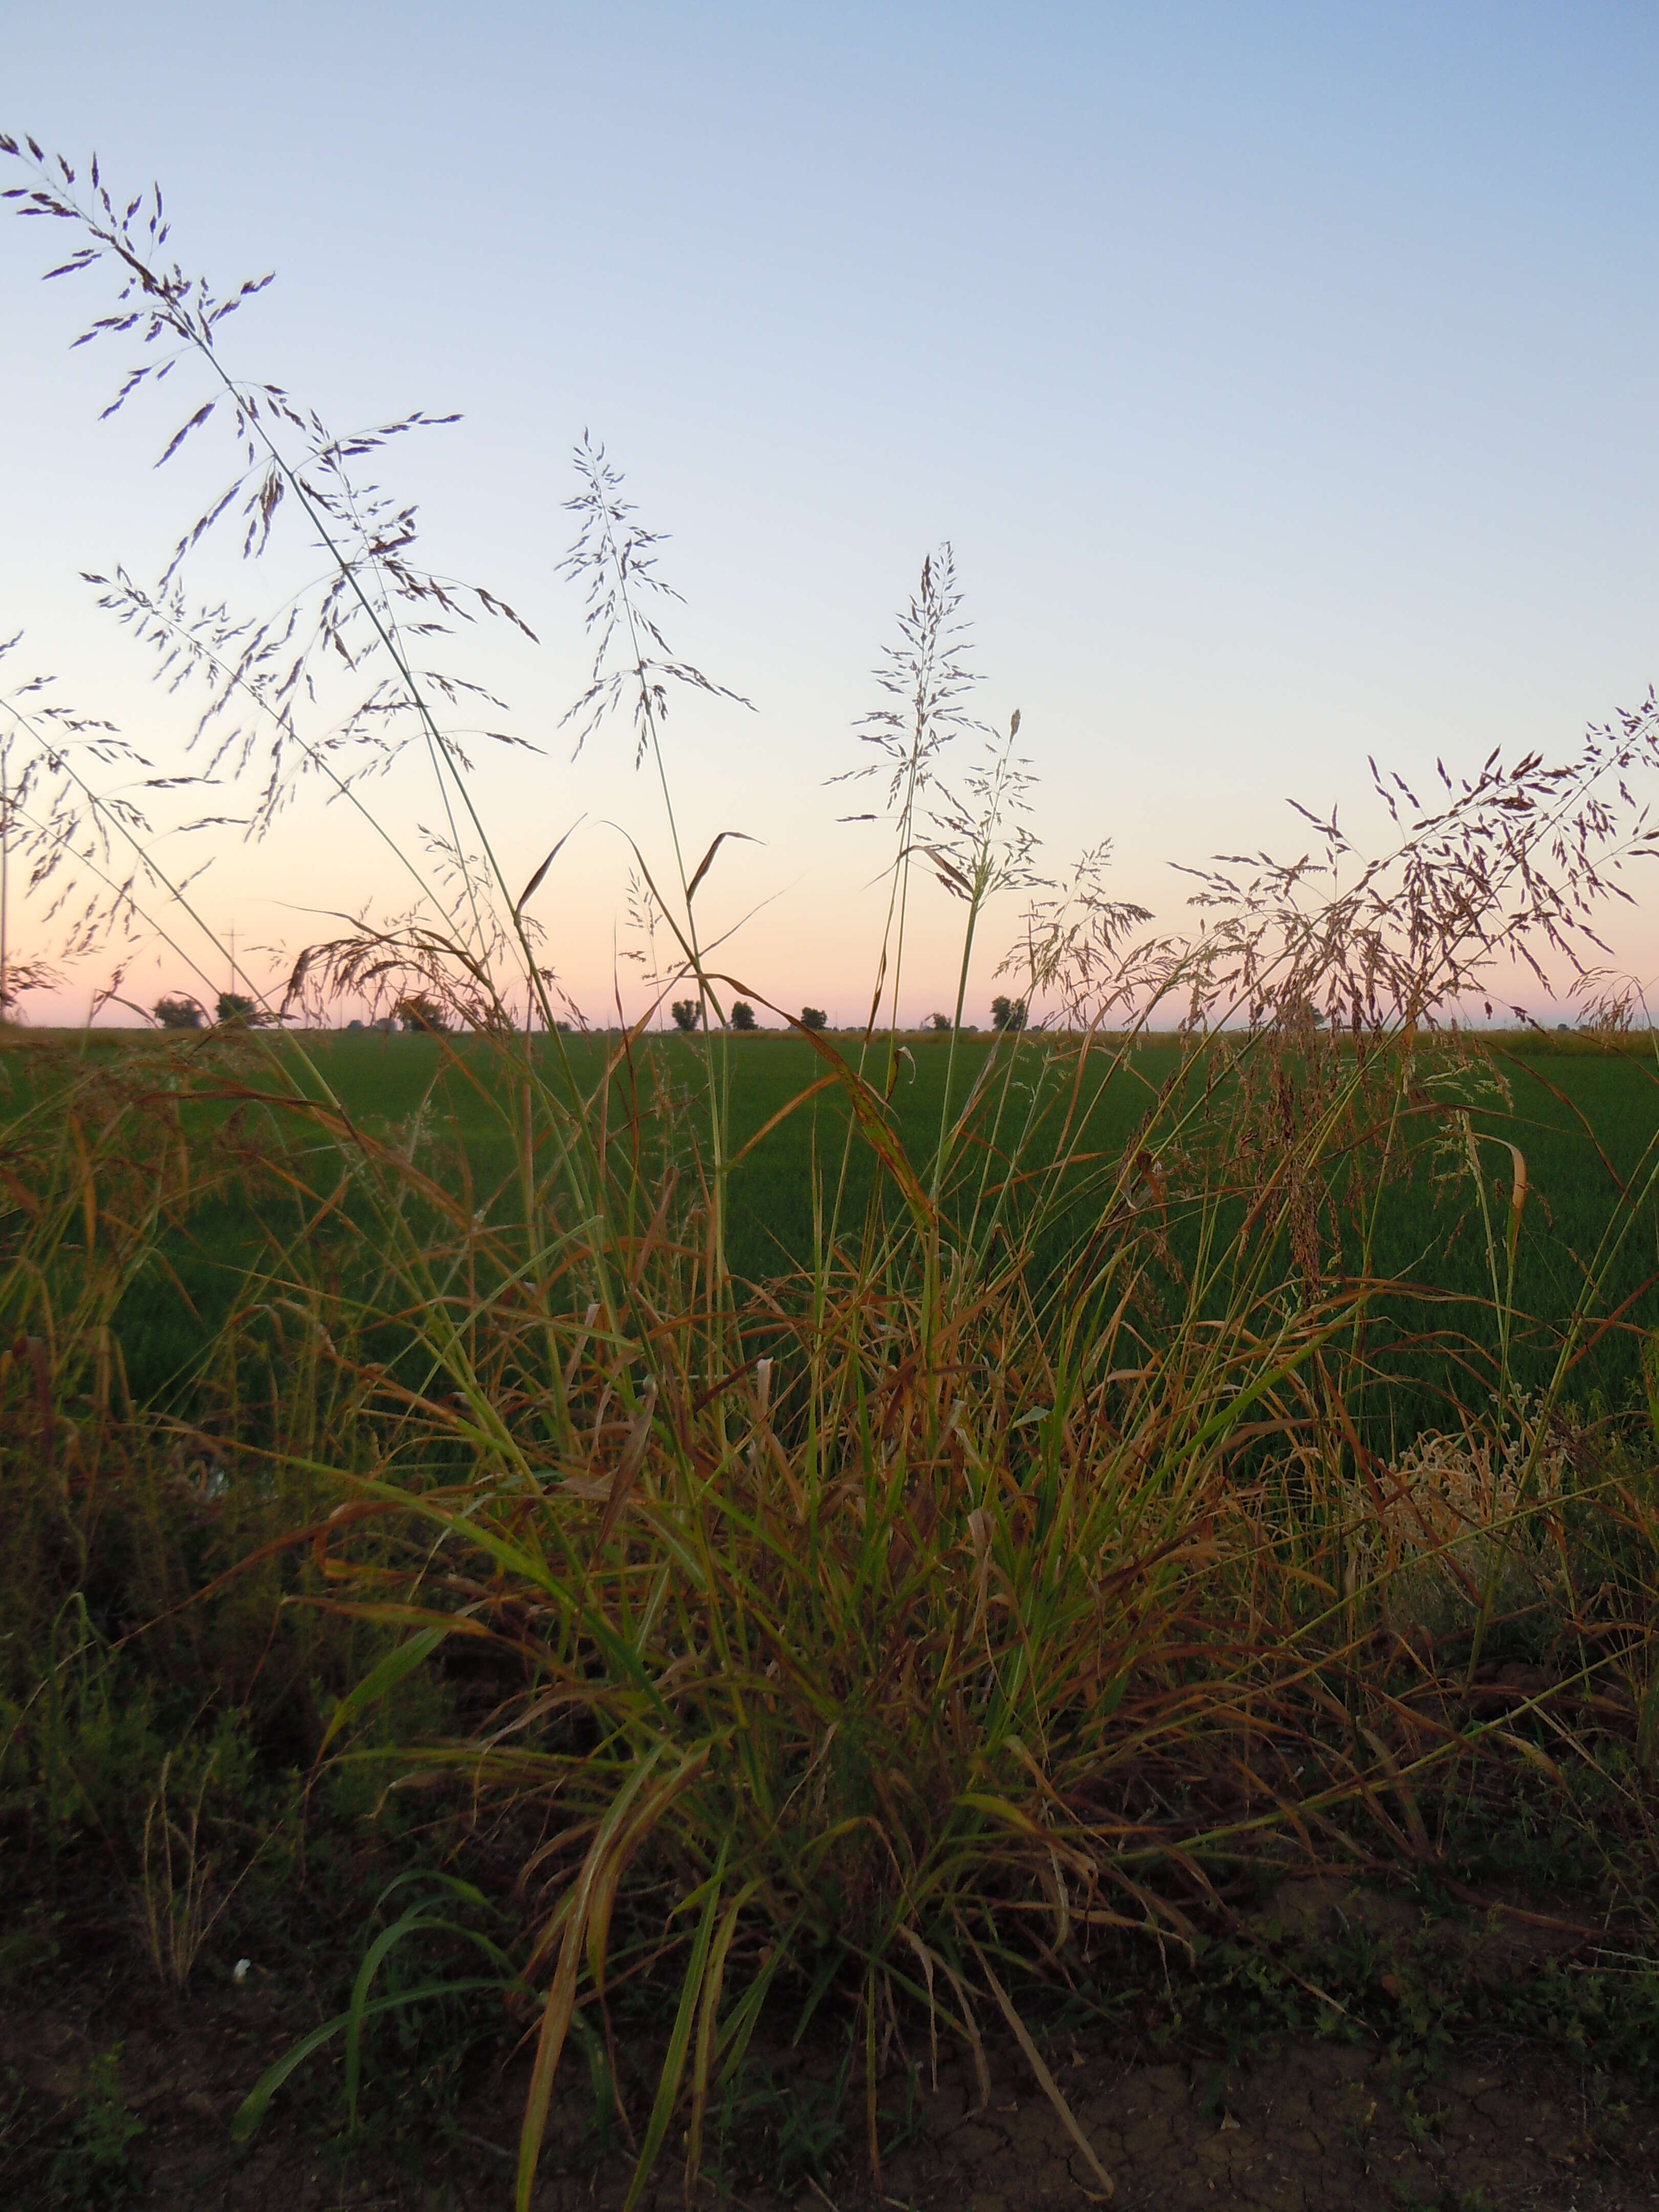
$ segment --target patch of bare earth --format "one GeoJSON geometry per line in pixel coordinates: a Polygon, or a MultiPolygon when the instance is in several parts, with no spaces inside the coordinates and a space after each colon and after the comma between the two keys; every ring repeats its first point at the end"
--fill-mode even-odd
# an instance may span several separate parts
{"type": "MultiPolygon", "coordinates": [[[[1111,2179],[1121,2212],[1255,2207],[1263,2212],[1398,2212],[1411,2205],[1449,2212],[1626,2212],[1659,2203],[1659,2111],[1620,2079],[1513,2038],[1465,2040],[1428,2066],[1413,2065],[1399,2039],[1358,2025],[1332,2038],[1281,2043],[1245,2063],[1125,2049],[1097,2028],[1056,2037],[1047,2051],[1054,2077],[1111,2179]]],[[[380,2207],[389,2212],[478,2212],[510,2204],[523,2059],[480,2059],[446,2125],[411,2102],[407,2128],[382,2105],[369,2146],[348,2158],[330,2136],[331,2107],[298,2085],[281,2094],[250,2144],[234,2143],[228,2124],[252,2082],[319,2017],[309,2000],[259,1984],[209,1981],[183,1995],[161,1994],[127,1958],[38,1994],[15,1988],[0,1998],[0,2070],[10,2116],[0,2156],[0,2203],[17,2210],[89,2203],[154,2204],[178,2212],[322,2212],[322,2207],[380,2207]],[[52,2178],[44,2145],[70,2140],[96,2056],[118,2047],[118,2106],[143,2127],[108,2194],[93,2194],[91,2175],[52,2178]]],[[[693,2203],[744,2212],[871,2212],[883,2205],[928,2212],[1025,2212],[1100,2201],[1100,2185],[1050,2101],[1013,2047],[994,2051],[988,2100],[967,2057],[941,2053],[936,2087],[925,2069],[902,2148],[890,2150],[872,2185],[853,2134],[823,2182],[746,2183],[761,2147],[727,2135],[726,2181],[704,2174],[693,2203]]],[[[1516,1916],[1455,1929],[1428,1927],[1412,1906],[1334,1883],[1287,1884],[1262,1922],[1273,1932],[1362,1922],[1376,1945],[1385,1988],[1395,1949],[1426,1943],[1444,1971],[1504,1975],[1583,1942],[1570,1930],[1516,1916]]],[[[573,2068],[550,2130],[534,2201],[538,2212],[619,2212],[631,2164],[622,2148],[600,2155],[583,2078],[573,2068]]],[[[658,2212],[684,2203],[678,2159],[666,2155],[642,2203],[658,2212]]],[[[338,2059],[311,2062],[318,2088],[338,2059]]]]}

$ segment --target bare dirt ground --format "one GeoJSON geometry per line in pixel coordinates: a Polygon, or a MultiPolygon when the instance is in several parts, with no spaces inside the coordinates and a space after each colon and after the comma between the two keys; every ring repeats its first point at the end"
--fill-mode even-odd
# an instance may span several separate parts
{"type": "MultiPolygon", "coordinates": [[[[1155,2053],[1094,2027],[1049,2036],[1047,2063],[1112,2179],[1119,2208],[1260,2208],[1260,2212],[1397,2212],[1412,2206],[1446,2212],[1617,2212],[1659,2203],[1659,2112],[1622,2079],[1542,2044],[1499,2033],[1468,2037],[1418,2063],[1409,2039],[1354,2021],[1336,2035],[1285,2039],[1231,2064],[1199,2047],[1155,2053]]],[[[312,2061],[313,2090],[281,2092],[264,2126],[246,2147],[230,2139],[230,2118],[259,2072],[318,2020],[309,1999],[254,1973],[240,1987],[224,1972],[165,1995],[118,1942],[36,1989],[13,1985],[0,2001],[0,2202],[19,2212],[52,2206],[154,2204],[178,2212],[314,2212],[346,2205],[394,2212],[483,2212],[509,2206],[524,2064],[497,2050],[474,2063],[441,2125],[412,2097],[406,2126],[382,2095],[375,2127],[349,2158],[338,2148],[337,2056],[312,2061]]],[[[875,2184],[864,2160],[861,2119],[815,2178],[780,2176],[774,2112],[767,2150],[729,2129],[721,2172],[704,2172],[693,2203],[743,2212],[1017,2212],[1101,2201],[1101,2185],[1015,2046],[994,2051],[988,2100],[967,2059],[941,2053],[936,2088],[922,2049],[911,2099],[875,2184]]],[[[1516,1916],[1453,1930],[1429,1927],[1409,1904],[1333,1881],[1288,1884],[1273,1904],[1273,1929],[1362,1928],[1383,1996],[1429,1948],[1443,1975],[1504,1975],[1583,1955],[1586,1936],[1516,1916]]],[[[620,2147],[603,2155],[581,2075],[570,2069],[568,2104],[556,2111],[535,2198],[538,2212],[620,2212],[631,2163],[620,2147]]],[[[661,2212],[684,2203],[678,2158],[667,2154],[641,2201],[661,2212]]],[[[783,2104],[810,2088],[810,2063],[780,2091],[783,2104]]]]}

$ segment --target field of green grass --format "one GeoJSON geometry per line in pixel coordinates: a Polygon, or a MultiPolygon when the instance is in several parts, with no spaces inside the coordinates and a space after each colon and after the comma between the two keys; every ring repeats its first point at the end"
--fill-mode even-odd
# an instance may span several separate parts
{"type": "MultiPolygon", "coordinates": [[[[1659,1130],[1659,1063],[1649,1048],[1513,1035],[1483,1048],[1492,1079],[1470,1092],[1489,1213],[1500,1242],[1509,1218],[1516,1147],[1527,1175],[1514,1279],[1513,1376],[1522,1389],[1545,1388],[1592,1275],[1597,1278],[1565,1395],[1580,1407],[1629,1408],[1643,1403],[1643,1343],[1659,1322],[1659,1209],[1626,1204],[1659,1130]]],[[[307,1095],[332,1094],[362,1137],[405,1153],[487,1220],[512,1215],[520,1200],[516,1094],[503,1084],[497,1053],[468,1038],[313,1032],[242,1045],[240,1081],[258,1094],[271,1078],[307,1095]]],[[[808,1267],[837,1196],[842,1234],[857,1225],[879,1180],[875,1160],[835,1087],[786,1112],[824,1071],[825,1060],[799,1036],[763,1033],[719,1041],[735,1167],[729,1192],[726,1253],[735,1275],[760,1283],[808,1267]]],[[[300,1234],[339,1169],[331,1141],[314,1149],[289,1118],[269,1130],[294,1179],[277,1188],[244,1176],[211,1185],[167,1234],[121,1304],[117,1328],[135,1398],[177,1404],[202,1350],[285,1239],[300,1234]]],[[[1385,1325],[1396,1341],[1421,1339],[1386,1414],[1398,1441],[1443,1415],[1449,1370],[1430,1340],[1461,1335],[1493,1341],[1492,1247],[1465,1146],[1439,1121],[1416,1136],[1411,1170],[1384,1194],[1371,1269],[1394,1284],[1385,1325]]],[[[1102,1046],[1085,1064],[1073,1153],[1038,1248],[1059,1255],[1088,1227],[1091,1194],[1112,1180],[1127,1143],[1172,1081],[1194,1079],[1177,1043],[1152,1037],[1121,1056],[1102,1046]]],[[[125,1059],[142,1069],[152,1045],[139,1034],[19,1038],[0,1057],[0,1112],[27,1116],[74,1091],[80,1074],[125,1059]]],[[[1072,1101],[1077,1070],[1040,1036],[1000,1048],[1012,1071],[1026,1169],[1072,1101]]],[[[922,1168],[939,1128],[949,1041],[911,1036],[890,1097],[891,1123],[908,1158],[922,1168]]],[[[699,1047],[672,1032],[640,1037],[623,1056],[623,1089],[650,1115],[695,1099],[706,1080],[699,1047]]],[[[576,1036],[532,1047],[539,1080],[580,1092],[598,1084],[618,1040],[576,1036]]],[[[997,1047],[977,1037],[957,1054],[955,1104],[997,1047]]],[[[1194,1231],[1176,1194],[1170,1200],[1171,1244],[1190,1261],[1194,1231]]],[[[198,1130],[223,1126],[234,1105],[205,1099],[189,1110],[198,1130]]],[[[228,1048],[209,1041],[196,1057],[210,1074],[228,1048]]],[[[856,1062],[860,1041],[842,1036],[824,1042],[856,1062]]],[[[1189,1127],[1201,1139],[1207,1109],[1197,1102],[1189,1127]]],[[[1000,1164],[988,1153],[987,1184],[999,1186],[1000,1164]]]]}

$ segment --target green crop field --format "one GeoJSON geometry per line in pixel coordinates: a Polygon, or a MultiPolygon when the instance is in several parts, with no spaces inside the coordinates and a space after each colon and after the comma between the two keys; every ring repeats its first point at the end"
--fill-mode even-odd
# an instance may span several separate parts
{"type": "MultiPolygon", "coordinates": [[[[1573,1403],[1634,1405],[1642,1391],[1642,1340],[1659,1322],[1659,1212],[1651,1195],[1631,1204],[1659,1125],[1659,1065],[1648,1049],[1515,1036],[1483,1047],[1492,1078],[1471,1109],[1491,1218],[1501,1243],[1513,1190],[1512,1145],[1524,1158],[1526,1183],[1514,1280],[1514,1372],[1520,1387],[1537,1391],[1549,1381],[1570,1316],[1589,1305],[1566,1394],[1573,1403]]],[[[365,1139],[404,1150],[488,1220],[520,1205],[515,1094],[496,1053],[465,1038],[318,1032],[244,1045],[248,1088],[260,1091],[259,1063],[301,1094],[332,1093],[365,1139]]],[[[834,1085],[786,1112],[825,1073],[826,1060],[797,1036],[761,1033],[717,1042],[732,1156],[726,1251],[734,1274],[763,1282],[807,1267],[837,1200],[842,1235],[856,1230],[878,1180],[874,1158],[834,1085]]],[[[208,1191],[165,1239],[121,1304],[118,1329],[136,1396],[167,1403],[243,1290],[307,1219],[301,1191],[320,1199],[338,1168],[337,1154],[278,1120],[270,1129],[295,1176],[291,1188],[257,1193],[246,1177],[208,1191]]],[[[1040,1036],[1000,1049],[1023,1168],[1074,1109],[1064,1200],[1039,1243],[1057,1255],[1088,1225],[1091,1194],[1117,1171],[1127,1142],[1184,1064],[1175,1042],[1144,1041],[1121,1058],[1103,1046],[1078,1070],[1040,1036]]],[[[1380,1209],[1372,1271],[1423,1293],[1392,1297],[1389,1324],[1398,1334],[1466,1331],[1489,1343],[1494,1285],[1487,1224],[1460,1139],[1438,1122],[1380,1209]]],[[[15,1044],[0,1060],[8,1111],[21,1117],[73,1093],[78,1072],[127,1060],[142,1071],[151,1047],[143,1036],[103,1033],[85,1044],[58,1037],[15,1044]]],[[[891,1121],[907,1158],[924,1169],[940,1127],[949,1042],[921,1035],[908,1040],[890,1097],[891,1121]]],[[[635,1040],[622,1059],[626,1089],[651,1115],[695,1101],[707,1086],[702,1054],[692,1040],[659,1033],[635,1040]]],[[[532,1047],[539,1079],[581,1091],[598,1083],[619,1041],[578,1036],[532,1047]]],[[[1393,1394],[1387,1413],[1394,1434],[1407,1437],[1437,1414],[1443,1362],[1419,1360],[1425,1387],[1393,1394]]],[[[957,1056],[953,1103],[959,1104],[994,1048],[981,1038],[966,1040],[957,1056]]],[[[1174,1244],[1190,1259],[1192,1235],[1176,1197],[1170,1206],[1174,1244]]],[[[201,1128],[222,1122],[233,1108],[204,1100],[194,1109],[201,1128]]],[[[988,1146],[981,1178],[994,1191],[1001,1170],[988,1146]]],[[[858,1039],[831,1038],[828,1048],[857,1060],[858,1039]]],[[[1201,1135],[1206,1110],[1199,1102],[1190,1126],[1201,1135]]],[[[869,1059],[884,1066],[885,1042],[877,1040],[869,1059]]]]}

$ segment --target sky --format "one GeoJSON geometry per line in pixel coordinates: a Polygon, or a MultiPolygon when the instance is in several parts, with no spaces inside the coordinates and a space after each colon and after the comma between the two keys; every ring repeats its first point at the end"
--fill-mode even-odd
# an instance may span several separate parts
{"type": "MultiPolygon", "coordinates": [[[[94,149],[121,191],[161,181],[180,259],[225,283],[274,268],[276,283],[226,328],[226,359],[354,428],[416,405],[464,419],[387,457],[387,482],[421,503],[428,559],[504,594],[539,640],[466,637],[457,660],[505,697],[530,751],[477,746],[475,802],[514,883],[575,823],[534,905],[566,989],[592,1019],[638,997],[625,906],[631,837],[653,869],[668,862],[661,796],[614,729],[573,759],[561,717],[587,676],[580,599],[559,576],[576,439],[603,438],[683,599],[668,627],[673,648],[754,702],[689,702],[670,714],[665,760],[688,853],[732,829],[698,902],[732,970],[771,1002],[862,1018],[879,940],[890,832],[840,823],[877,657],[931,547],[954,545],[991,722],[1019,708],[1048,865],[1110,838],[1115,890],[1179,923],[1191,864],[1218,851],[1301,849],[1293,797],[1379,838],[1366,757],[1415,776],[1534,746],[1559,753],[1659,678],[1656,584],[1659,16],[1620,5],[1246,6],[609,5],[153,4],[142,17],[93,0],[0,20],[0,124],[80,160],[94,149]]],[[[82,571],[152,575],[228,460],[210,446],[154,471],[179,411],[171,399],[98,422],[126,356],[68,343],[106,295],[36,282],[57,238],[0,218],[0,635],[24,632],[6,672],[52,671],[64,700],[114,720],[158,766],[182,769],[191,717],[92,601],[82,571]]],[[[402,890],[366,826],[312,793],[260,844],[195,838],[197,926],[165,913],[131,961],[124,998],[218,986],[230,928],[258,981],[344,911],[394,907],[402,890]]],[[[931,883],[919,890],[901,1006],[918,1019],[952,992],[961,910],[931,883]]],[[[376,814],[405,843],[436,818],[429,767],[412,752],[374,791],[376,814]]],[[[210,568],[213,586],[264,613],[305,569],[297,540],[271,568],[210,568]]],[[[983,931],[967,1012],[981,1022],[1020,902],[1009,894],[983,931]]],[[[1659,973],[1652,905],[1617,917],[1613,951],[1644,982],[1659,973]]],[[[30,1018],[82,1019],[108,966],[92,960],[30,1018]]],[[[43,910],[13,898],[13,954],[55,951],[43,910]]]]}

